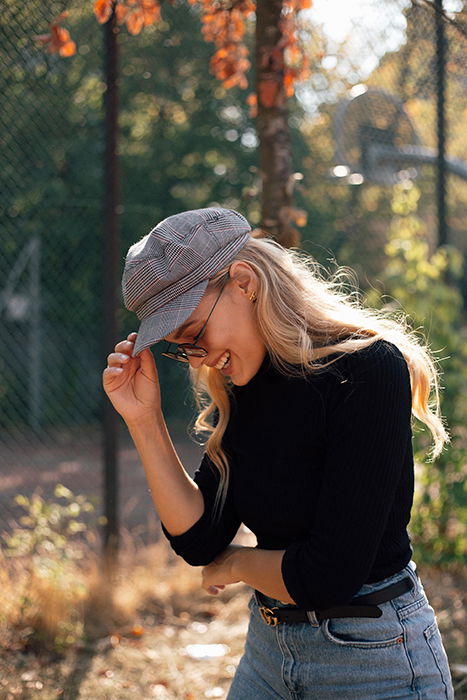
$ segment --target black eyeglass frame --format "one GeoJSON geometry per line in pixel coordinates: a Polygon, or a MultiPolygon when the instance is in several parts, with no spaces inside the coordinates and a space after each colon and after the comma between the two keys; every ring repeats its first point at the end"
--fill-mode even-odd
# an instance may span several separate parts
{"type": "Polygon", "coordinates": [[[185,363],[189,362],[189,357],[197,357],[199,358],[208,356],[208,351],[204,348],[196,344],[204,333],[206,329],[209,320],[225,288],[225,284],[221,289],[208,316],[201,329],[194,339],[192,343],[186,343],[178,344],[168,342],[166,350],[160,354],[163,356],[185,363]],[[176,350],[172,351],[169,349],[174,345],[176,346],[176,350]]]}

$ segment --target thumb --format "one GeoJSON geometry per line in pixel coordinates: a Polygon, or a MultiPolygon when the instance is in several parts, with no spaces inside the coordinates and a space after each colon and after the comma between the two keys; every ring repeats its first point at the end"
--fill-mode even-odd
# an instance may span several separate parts
{"type": "Polygon", "coordinates": [[[157,382],[157,372],[155,363],[154,358],[149,348],[145,348],[139,355],[140,363],[140,368],[142,372],[147,378],[157,382]]]}

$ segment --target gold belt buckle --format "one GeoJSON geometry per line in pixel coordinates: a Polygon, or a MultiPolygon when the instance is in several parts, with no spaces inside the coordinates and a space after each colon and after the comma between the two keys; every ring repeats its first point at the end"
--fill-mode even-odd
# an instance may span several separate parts
{"type": "Polygon", "coordinates": [[[267,625],[275,627],[280,623],[275,613],[279,608],[275,607],[276,608],[268,608],[264,606],[259,607],[259,611],[263,620],[267,625]]]}

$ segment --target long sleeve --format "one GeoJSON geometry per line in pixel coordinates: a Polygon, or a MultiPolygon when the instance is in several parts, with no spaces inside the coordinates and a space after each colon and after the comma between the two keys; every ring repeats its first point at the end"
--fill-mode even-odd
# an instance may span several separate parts
{"type": "Polygon", "coordinates": [[[219,478],[219,472],[206,453],[199,468],[195,474],[194,479],[202,492],[205,508],[202,516],[190,529],[180,535],[174,536],[169,533],[162,523],[162,528],[174,551],[187,561],[191,565],[195,566],[208,564],[231,543],[240,525],[240,520],[237,514],[233,501],[231,483],[228,491],[226,500],[219,519],[215,521],[212,516],[219,478]]]}
{"type": "MultiPolygon", "coordinates": [[[[381,546],[388,521],[397,509],[398,489],[405,511],[398,513],[401,534],[410,517],[411,497],[409,504],[407,494],[410,487],[410,470],[413,465],[411,438],[411,393],[408,369],[402,354],[393,345],[384,344],[364,358],[366,350],[359,351],[360,358],[350,355],[338,362],[343,374],[331,383],[327,399],[327,405],[323,478],[316,510],[308,537],[288,545],[282,561],[282,574],[289,593],[299,606],[313,610],[347,602],[367,580],[381,546]]],[[[391,542],[384,542],[390,551],[391,542]]]]}

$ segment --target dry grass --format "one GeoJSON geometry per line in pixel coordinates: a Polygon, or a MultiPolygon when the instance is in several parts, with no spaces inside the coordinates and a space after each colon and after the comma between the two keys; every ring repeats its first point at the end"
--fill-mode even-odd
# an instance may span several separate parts
{"type": "MultiPolygon", "coordinates": [[[[242,652],[247,625],[247,601],[251,591],[243,585],[229,587],[217,597],[208,596],[200,587],[200,571],[188,566],[175,556],[164,539],[149,547],[133,547],[128,539],[124,546],[118,574],[111,585],[100,575],[99,561],[91,554],[60,581],[28,576],[26,566],[17,562],[0,560],[0,584],[3,600],[0,614],[0,699],[51,700],[57,698],[72,700],[135,700],[155,698],[195,700],[212,697],[224,698],[242,652]],[[188,646],[194,644],[224,644],[220,657],[198,659],[191,657],[188,646]],[[53,639],[62,639],[62,654],[54,652],[53,639]],[[66,634],[71,647],[66,648],[66,634]]],[[[451,662],[463,663],[465,651],[465,610],[462,599],[465,580],[460,571],[445,572],[419,567],[430,600],[435,608],[451,662]]],[[[455,697],[462,698],[462,691],[455,697]]]]}
{"type": "Polygon", "coordinates": [[[207,595],[200,587],[200,571],[187,566],[162,540],[153,546],[135,549],[128,546],[122,551],[119,572],[111,584],[99,575],[96,558],[90,553],[85,565],[73,570],[74,579],[67,575],[67,585],[27,575],[27,567],[3,558],[0,564],[0,583],[6,602],[0,613],[0,645],[3,649],[0,661],[0,698],[93,698],[175,698],[224,697],[242,651],[247,624],[246,605],[250,592],[244,585],[230,586],[219,598],[207,595]],[[195,659],[186,651],[189,644],[222,644],[224,655],[211,659],[195,659]]]}
{"type": "MultiPolygon", "coordinates": [[[[57,566],[32,565],[30,558],[7,558],[0,550],[0,581],[3,603],[0,613],[0,646],[28,651],[31,647],[59,652],[69,646],[79,646],[118,630],[125,635],[144,609],[145,614],[150,613],[156,623],[170,622],[189,610],[196,615],[211,617],[218,614],[216,602],[209,596],[200,593],[200,575],[174,554],[164,539],[149,547],[134,548],[126,546],[121,553],[117,573],[110,580],[102,574],[102,564],[97,554],[90,550],[83,561],[52,562],[57,566]]],[[[224,601],[230,597],[226,591],[224,601]]]]}

